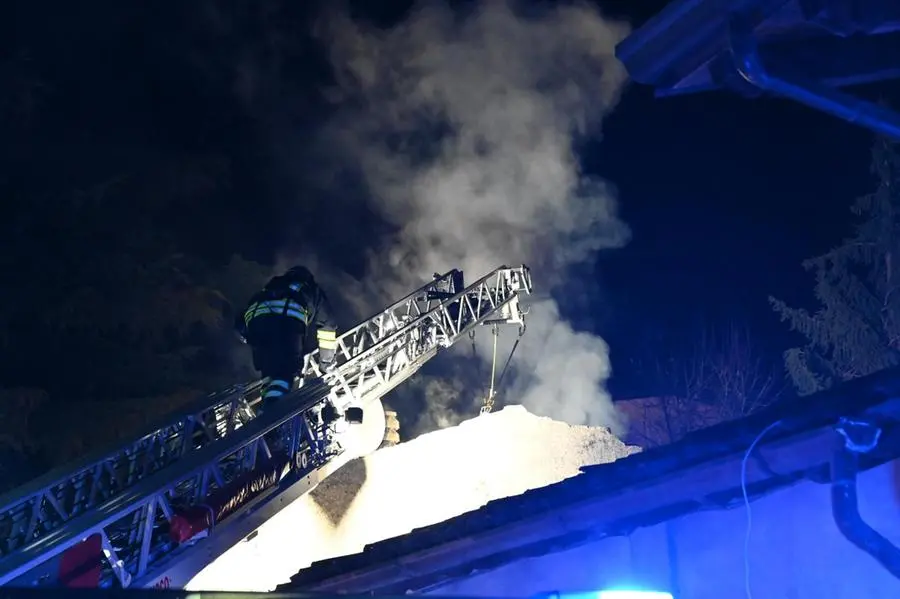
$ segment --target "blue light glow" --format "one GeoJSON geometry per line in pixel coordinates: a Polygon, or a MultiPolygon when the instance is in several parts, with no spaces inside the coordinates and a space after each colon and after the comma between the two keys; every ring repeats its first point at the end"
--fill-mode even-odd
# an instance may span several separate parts
{"type": "Polygon", "coordinates": [[[579,592],[547,593],[536,596],[535,599],[674,599],[674,597],[670,592],[657,591],[616,589],[614,590],[605,590],[589,592],[579,592]]]}
{"type": "Polygon", "coordinates": [[[667,592],[651,591],[625,590],[608,590],[597,592],[597,599],[674,599],[672,594],[667,592]]]}

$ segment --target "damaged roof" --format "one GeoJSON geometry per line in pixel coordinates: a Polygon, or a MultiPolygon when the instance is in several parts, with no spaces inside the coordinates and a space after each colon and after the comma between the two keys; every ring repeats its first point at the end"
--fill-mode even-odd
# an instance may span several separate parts
{"type": "Polygon", "coordinates": [[[435,525],[413,530],[409,534],[368,545],[362,553],[314,563],[276,591],[365,592],[384,594],[420,591],[526,558],[561,551],[678,517],[705,508],[725,507],[741,499],[740,476],[742,458],[757,436],[777,422],[757,444],[747,468],[747,492],[753,498],[803,479],[828,481],[828,466],[836,441],[835,425],[844,417],[862,417],[882,427],[882,440],[877,449],[860,460],[862,470],[884,463],[900,454],[900,369],[893,369],[849,382],[821,393],[774,406],[757,414],[696,432],[676,444],[651,449],[608,464],[585,467],[580,475],[520,495],[492,501],[480,508],[435,525]]]}

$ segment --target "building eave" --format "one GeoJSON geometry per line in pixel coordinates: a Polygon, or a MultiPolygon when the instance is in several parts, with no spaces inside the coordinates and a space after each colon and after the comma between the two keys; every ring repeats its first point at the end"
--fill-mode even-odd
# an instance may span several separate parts
{"type": "Polygon", "coordinates": [[[776,406],[752,416],[697,432],[676,444],[654,449],[608,464],[584,468],[581,475],[544,488],[488,503],[482,508],[432,526],[368,546],[362,553],[317,563],[296,575],[278,591],[403,593],[409,591],[420,591],[529,557],[555,552],[619,535],[703,509],[724,509],[742,500],[741,465],[746,450],[760,433],[776,421],[781,422],[765,436],[748,462],[746,477],[748,494],[753,498],[803,480],[828,481],[828,463],[839,439],[833,427],[844,416],[864,417],[880,422],[884,432],[879,449],[866,457],[865,470],[900,456],[900,372],[895,370],[879,373],[793,403],[776,406]]]}

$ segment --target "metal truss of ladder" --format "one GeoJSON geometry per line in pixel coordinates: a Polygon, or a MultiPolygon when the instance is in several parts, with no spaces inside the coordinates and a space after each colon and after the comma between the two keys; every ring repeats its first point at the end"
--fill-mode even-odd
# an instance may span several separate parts
{"type": "MultiPolygon", "coordinates": [[[[524,266],[512,268],[503,266],[463,289],[461,271],[454,270],[442,275],[435,275],[435,280],[344,334],[339,339],[339,369],[324,376],[335,386],[331,396],[337,406],[363,405],[372,399],[381,397],[402,382],[442,348],[449,347],[477,326],[487,324],[514,324],[524,328],[524,314],[518,302],[520,294],[530,294],[532,289],[529,269],[524,266]]],[[[321,374],[317,351],[305,357],[304,371],[317,375],[321,374]]]]}
{"type": "MultiPolygon", "coordinates": [[[[104,556],[104,580],[128,587],[135,581],[146,580],[192,545],[173,540],[173,516],[215,504],[212,498],[254,476],[268,479],[266,489],[243,503],[210,515],[208,535],[254,503],[305,477],[310,477],[342,451],[333,426],[319,417],[326,398],[340,409],[378,399],[409,377],[440,350],[453,344],[478,325],[500,323],[524,325],[524,315],[518,303],[519,294],[531,293],[530,273],[525,266],[497,269],[464,289],[461,272],[453,269],[339,337],[339,365],[316,384],[307,385],[259,418],[254,419],[250,405],[258,397],[263,381],[236,386],[206,398],[203,404],[116,451],[48,475],[0,498],[0,584],[35,584],[28,574],[44,563],[89,538],[99,538],[104,556]]],[[[315,353],[305,358],[304,371],[311,375],[322,375],[315,353]]]]}
{"type": "MultiPolygon", "coordinates": [[[[327,385],[307,387],[286,399],[284,404],[247,424],[230,438],[219,439],[194,452],[169,468],[142,479],[130,489],[68,519],[50,534],[42,535],[0,561],[0,585],[13,580],[17,586],[35,583],[22,575],[88,538],[98,534],[105,557],[104,578],[107,585],[114,579],[124,588],[148,573],[151,568],[160,566],[176,552],[188,548],[173,540],[170,523],[177,512],[185,513],[192,508],[206,509],[217,492],[228,492],[228,486],[250,475],[274,479],[271,483],[278,483],[289,474],[302,477],[315,470],[340,452],[340,448],[328,443],[327,427],[317,417],[315,409],[328,394],[327,385]],[[270,447],[267,433],[280,432],[286,423],[290,432],[270,447]]],[[[209,529],[213,529],[232,514],[226,508],[222,513],[210,513],[209,529]]],[[[65,505],[56,500],[55,505],[64,510],[65,505]]],[[[270,484],[266,491],[278,488],[270,484]]]]}

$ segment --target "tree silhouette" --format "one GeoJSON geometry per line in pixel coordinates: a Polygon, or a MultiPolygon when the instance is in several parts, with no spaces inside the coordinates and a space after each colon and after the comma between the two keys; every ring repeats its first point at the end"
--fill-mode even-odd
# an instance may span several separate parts
{"type": "MultiPolygon", "coordinates": [[[[237,257],[218,265],[193,253],[182,252],[175,228],[164,222],[181,190],[181,180],[163,169],[113,178],[87,191],[43,200],[39,211],[21,210],[4,227],[12,244],[0,259],[16,290],[0,296],[0,330],[4,330],[2,373],[7,392],[2,400],[19,414],[16,428],[1,432],[8,448],[5,463],[19,463],[10,454],[36,456],[35,468],[55,465],[106,444],[138,434],[146,423],[200,395],[234,382],[238,374],[229,355],[234,348],[231,327],[233,310],[268,273],[268,267],[237,257]],[[47,402],[26,402],[23,398],[40,391],[47,394],[47,402]]],[[[203,162],[180,174],[193,185],[188,192],[192,201],[202,201],[204,193],[214,194],[217,188],[199,183],[206,175],[203,162]]]]}
{"type": "Polygon", "coordinates": [[[807,338],[805,346],[788,349],[784,356],[785,367],[801,396],[821,390],[840,382],[869,374],[900,363],[900,251],[900,156],[894,143],[886,139],[877,139],[872,151],[872,170],[879,180],[875,191],[857,199],[851,209],[858,220],[853,235],[825,254],[805,261],[803,267],[815,274],[814,296],[821,306],[814,312],[788,306],[781,300],[769,298],[774,310],[797,331],[807,338]]]}
{"type": "Polygon", "coordinates": [[[293,203],[295,188],[279,188],[265,140],[274,102],[285,90],[263,86],[261,80],[277,82],[280,67],[293,71],[305,52],[286,43],[274,47],[274,31],[295,32],[306,10],[300,6],[278,12],[244,0],[232,6],[101,3],[86,12],[38,1],[16,8],[16,34],[0,64],[0,180],[3,289],[0,299],[0,468],[0,486],[13,483],[12,471],[33,473],[111,442],[134,436],[150,421],[198,396],[252,375],[245,348],[237,345],[231,327],[233,314],[272,270],[239,255],[272,251],[279,234],[271,216],[285,212],[274,196],[293,203]],[[280,57],[289,53],[296,62],[288,68],[280,57]]]}
{"type": "Polygon", "coordinates": [[[696,338],[686,343],[675,344],[661,340],[645,344],[650,349],[647,358],[632,360],[632,369],[647,382],[653,395],[619,402],[619,406],[629,419],[629,439],[645,447],[668,444],[677,441],[690,432],[750,414],[782,398],[785,389],[784,380],[755,345],[751,335],[745,328],[733,324],[723,329],[701,328],[696,338]]]}

